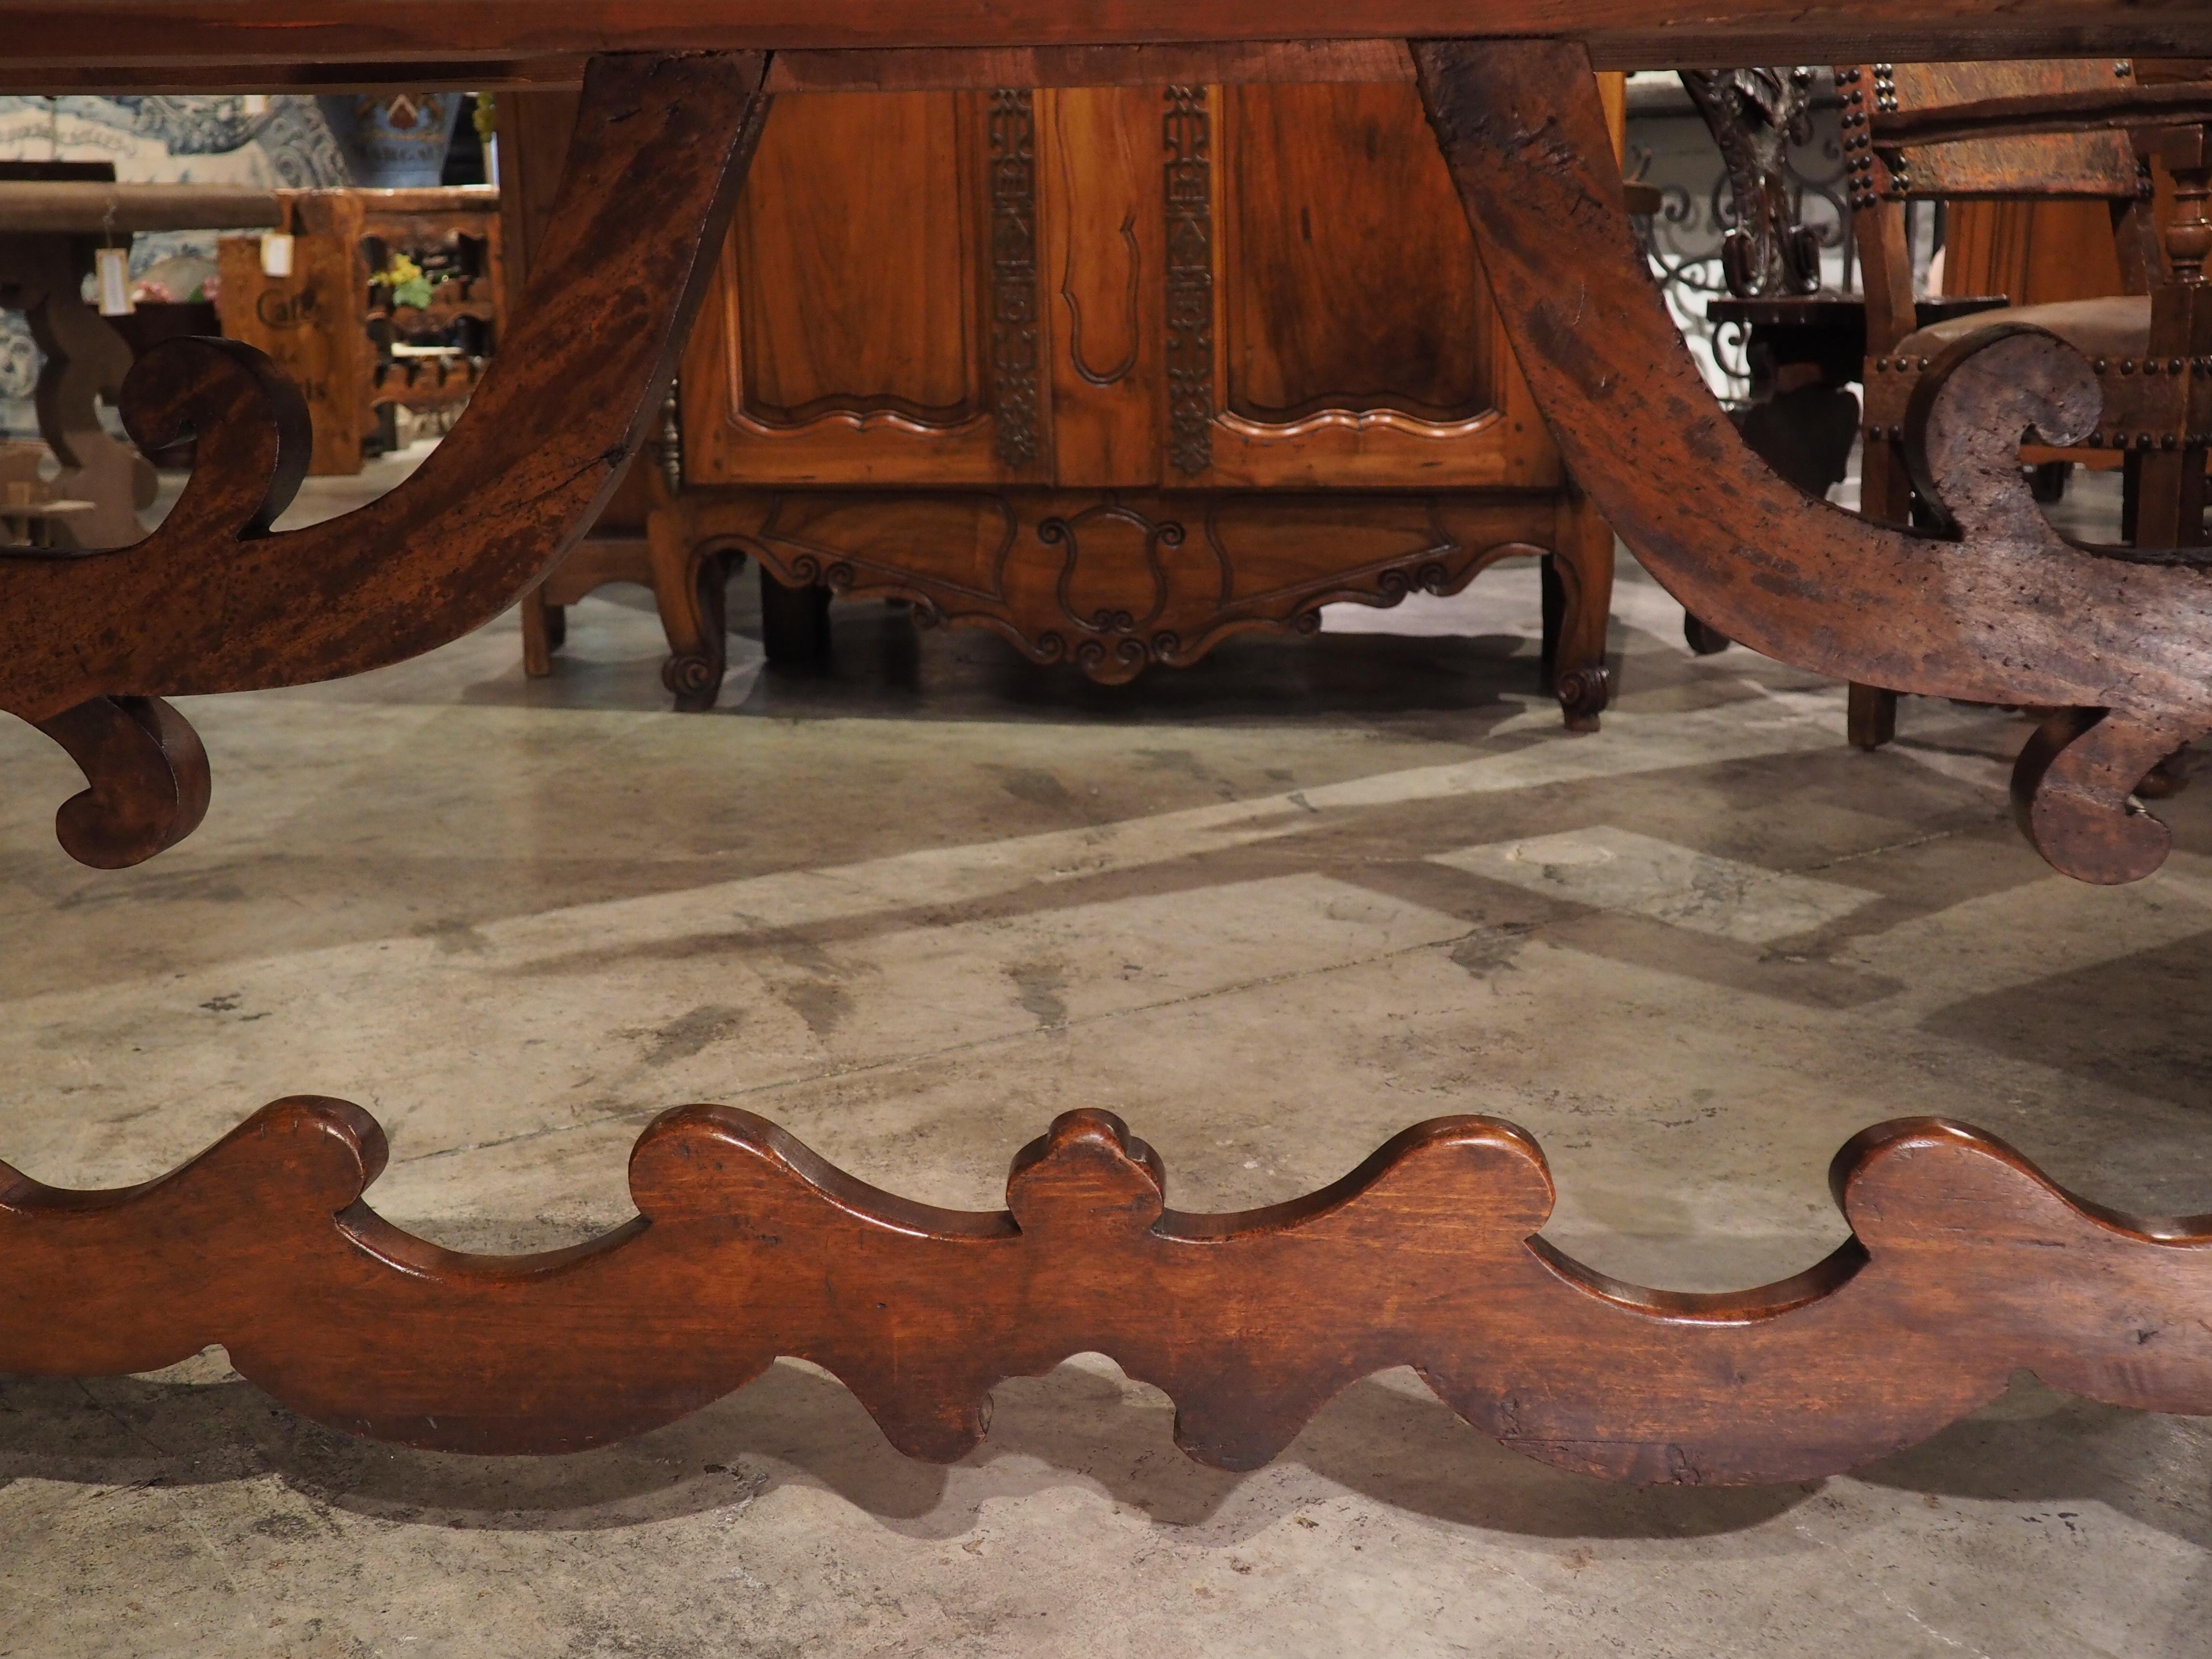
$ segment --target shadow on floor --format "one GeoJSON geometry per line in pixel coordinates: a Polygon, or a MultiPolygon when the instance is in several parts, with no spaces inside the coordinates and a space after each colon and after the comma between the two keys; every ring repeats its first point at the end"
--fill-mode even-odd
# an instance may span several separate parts
{"type": "MultiPolygon", "coordinates": [[[[786,1484],[826,1489],[907,1536],[945,1540],[969,1534],[987,1502],[1078,1484],[1166,1526],[1194,1530],[1212,1543],[1241,1542],[1346,1488],[1422,1516],[1500,1533],[1543,1538],[1677,1539],[1725,1534],[1763,1524],[1823,1489],[1820,1480],[1762,1488],[1622,1487],[1553,1469],[1509,1451],[1468,1426],[1403,1372],[1357,1382],[1325,1409],[1273,1466],[1244,1475],[1205,1468],[1175,1449],[1166,1396],[1125,1384],[1111,1368],[1090,1360],[999,1386],[987,1445],[949,1468],[915,1462],[893,1451],[853,1397],[824,1372],[781,1362],[748,1388],[680,1422],[624,1444],[566,1456],[493,1459],[383,1447],[337,1436],[291,1414],[245,1382],[11,1380],[0,1388],[0,1482],[28,1478],[107,1487],[185,1486],[276,1475],[310,1503],[371,1518],[467,1529],[592,1530],[742,1506],[786,1484]]],[[[2176,1463],[2167,1443],[2185,1424],[2054,1395],[2025,1375],[1991,1408],[1857,1474],[1874,1485],[1923,1494],[2040,1504],[2058,1526],[2091,1504],[2110,1507],[2199,1548],[2212,1544],[2195,1492],[2166,1494],[2134,1473],[2176,1463]]]]}
{"type": "Polygon", "coordinates": [[[1929,1032],[2197,1114],[2212,1110],[2212,1030],[2203,1017],[2212,994],[2212,934],[2201,933],[2176,942],[1948,1006],[1924,1022],[1929,1032]]]}

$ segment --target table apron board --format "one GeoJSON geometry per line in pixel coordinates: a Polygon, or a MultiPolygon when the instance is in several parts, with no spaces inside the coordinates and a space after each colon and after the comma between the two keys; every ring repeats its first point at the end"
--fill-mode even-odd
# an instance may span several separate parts
{"type": "Polygon", "coordinates": [[[239,0],[221,6],[151,8],[137,0],[0,0],[0,88],[43,92],[333,90],[382,84],[575,87],[591,56],[625,52],[767,51],[784,60],[770,78],[771,91],[1083,86],[1279,80],[1411,79],[1402,43],[1421,39],[1565,40],[1578,45],[1598,70],[1668,69],[1778,62],[1913,61],[2097,55],[2187,58],[2212,55],[2212,8],[2201,0],[2028,0],[1999,8],[1984,0],[1834,0],[1814,7],[1778,0],[1702,5],[1669,0],[1365,0],[1353,6],[1310,0],[1237,0],[1195,7],[1184,0],[1125,0],[1075,8],[1057,0],[1003,0],[991,7],[848,2],[808,8],[758,0],[239,0]]]}

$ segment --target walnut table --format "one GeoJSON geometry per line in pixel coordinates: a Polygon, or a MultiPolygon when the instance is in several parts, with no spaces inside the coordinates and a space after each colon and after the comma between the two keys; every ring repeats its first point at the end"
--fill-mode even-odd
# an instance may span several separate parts
{"type": "MultiPolygon", "coordinates": [[[[1696,374],[1635,251],[1592,69],[2074,54],[2212,57],[2212,0],[1004,0],[988,8],[887,0],[0,0],[0,76],[25,91],[304,88],[383,82],[584,88],[561,201],[508,342],[447,442],[398,490],[340,520],[271,534],[306,464],[301,398],[262,356],[232,342],[177,341],[142,358],[123,390],[125,418],[143,445],[197,438],[191,485],[158,532],[118,553],[0,560],[0,705],[63,744],[89,781],[57,818],[68,852],[107,867],[150,858],[191,831],[208,800],[206,756],[165,696],[289,685],[360,672],[447,642],[514,603],[583,532],[653,422],[773,94],[790,90],[1411,81],[1425,106],[1531,395],[1599,511],[1687,608],[1749,647],[1838,679],[2059,711],[2027,747],[2014,783],[2025,831],[2061,871],[2113,883],[2155,869],[2169,838],[2127,793],[2155,759],[2212,730],[2212,577],[2182,555],[2095,553],[2063,542],[2032,504],[2014,460],[2026,429],[2063,445],[2094,428],[2100,402],[2089,366],[2048,334],[2017,330],[1964,341],[1923,376],[1906,434],[1917,470],[1958,527],[1950,540],[1863,520],[1795,489],[1751,453],[1696,374]]],[[[592,1244],[538,1257],[465,1256],[400,1233],[363,1200],[385,1158],[376,1123],[346,1102],[297,1095],[269,1106],[167,1178],[120,1191],[60,1192],[0,1166],[0,1369],[56,1376],[145,1371],[222,1341],[240,1371],[298,1412],[356,1434],[483,1453],[573,1449],[665,1424],[796,1355],[835,1371],[903,1450],[947,1460],[977,1443],[993,1383],[1096,1349],[1175,1396],[1184,1448],[1225,1468],[1265,1462],[1351,1379],[1407,1363],[1468,1419],[1530,1455],[1612,1479],[1771,1482],[1837,1471],[1920,1439],[1995,1395],[2021,1365],[2056,1387],[2143,1409],[2212,1413],[2212,1220],[2128,1218],[2069,1196],[1993,1138],[1947,1120],[1879,1124],[1838,1154],[1833,1184],[1852,1236],[1827,1260],[1754,1290],[1689,1296],[1619,1284],[1569,1260],[1541,1236],[1553,1194],[1541,1152],[1509,1124],[1455,1116],[1410,1127],[1340,1182],[1294,1202],[1231,1216],[1169,1209],[1159,1159],[1109,1114],[1072,1112],[1014,1158],[1004,1211],[949,1212],[862,1185],[748,1112],[685,1106],[647,1128],[629,1167],[638,1218],[592,1244]]]]}

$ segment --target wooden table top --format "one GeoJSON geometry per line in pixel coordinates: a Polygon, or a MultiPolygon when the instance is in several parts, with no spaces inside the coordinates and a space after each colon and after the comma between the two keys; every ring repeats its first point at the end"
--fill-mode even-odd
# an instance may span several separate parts
{"type": "Polygon", "coordinates": [[[2154,57],[2212,56],[2212,0],[0,0],[0,87],[25,90],[269,88],[453,80],[478,85],[572,82],[584,57],[608,52],[763,49],[779,51],[1137,47],[1175,44],[1460,37],[1567,37],[1584,42],[1599,68],[1663,68],[1717,64],[2116,54],[2154,57]]]}

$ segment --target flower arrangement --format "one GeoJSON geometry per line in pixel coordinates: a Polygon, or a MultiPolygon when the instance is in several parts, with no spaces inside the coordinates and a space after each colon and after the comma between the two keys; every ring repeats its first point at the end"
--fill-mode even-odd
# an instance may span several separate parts
{"type": "Polygon", "coordinates": [[[404,252],[395,252],[382,275],[388,286],[393,307],[428,308],[432,302],[433,284],[420,265],[404,252]]]}

